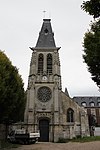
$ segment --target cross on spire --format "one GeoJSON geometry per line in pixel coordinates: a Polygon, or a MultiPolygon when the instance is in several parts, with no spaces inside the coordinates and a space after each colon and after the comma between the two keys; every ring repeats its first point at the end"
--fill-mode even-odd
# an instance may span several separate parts
{"type": "Polygon", "coordinates": [[[46,11],[44,9],[43,14],[43,18],[45,18],[46,11]]]}

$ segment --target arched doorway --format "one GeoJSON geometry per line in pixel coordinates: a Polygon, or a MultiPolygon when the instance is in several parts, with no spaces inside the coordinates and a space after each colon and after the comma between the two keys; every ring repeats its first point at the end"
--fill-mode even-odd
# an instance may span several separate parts
{"type": "Polygon", "coordinates": [[[39,127],[40,133],[40,137],[39,141],[44,142],[48,142],[49,140],[49,120],[45,119],[41,119],[40,121],[39,119],[39,127]]]}

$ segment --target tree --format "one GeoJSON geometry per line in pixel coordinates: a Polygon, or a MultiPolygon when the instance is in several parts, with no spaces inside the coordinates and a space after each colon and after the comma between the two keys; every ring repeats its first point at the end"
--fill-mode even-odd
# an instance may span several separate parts
{"type": "Polygon", "coordinates": [[[89,114],[88,117],[89,125],[90,131],[90,135],[93,136],[94,136],[94,131],[96,124],[96,116],[92,114],[89,114]]]}
{"type": "Polygon", "coordinates": [[[88,70],[91,74],[93,81],[96,82],[97,86],[100,87],[100,18],[99,20],[100,14],[100,0],[92,0],[88,1],[84,2],[86,1],[84,1],[82,6],[80,7],[87,12],[95,18],[97,18],[97,20],[96,20],[90,24],[90,30],[87,30],[89,31],[85,33],[84,40],[83,44],[84,50],[83,49],[84,53],[83,56],[84,60],[88,67],[88,70]]]}
{"type": "Polygon", "coordinates": [[[100,0],[91,0],[89,1],[83,1],[83,5],[82,3],[81,8],[85,11],[89,13],[89,15],[91,15],[95,18],[96,18],[100,17],[100,0]]]}
{"type": "Polygon", "coordinates": [[[0,52],[0,123],[7,123],[5,124],[12,122],[16,122],[22,120],[23,118],[25,103],[25,94],[23,86],[23,82],[21,77],[18,73],[18,69],[14,66],[13,66],[11,62],[5,54],[1,51],[0,52]]]}
{"type": "Polygon", "coordinates": [[[85,34],[83,46],[84,46],[84,53],[83,57],[85,62],[88,66],[88,70],[91,74],[92,78],[97,85],[100,86],[100,19],[99,21],[91,24],[91,28],[90,31],[89,31],[86,33],[85,34]]]}
{"type": "Polygon", "coordinates": [[[89,126],[96,126],[96,116],[92,114],[89,114],[88,117],[89,122],[89,126]]]}

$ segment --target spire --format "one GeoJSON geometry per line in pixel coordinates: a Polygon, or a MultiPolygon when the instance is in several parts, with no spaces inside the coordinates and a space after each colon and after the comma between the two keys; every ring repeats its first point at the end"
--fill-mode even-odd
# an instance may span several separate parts
{"type": "Polygon", "coordinates": [[[43,19],[43,22],[41,30],[39,34],[39,37],[36,45],[36,49],[38,47],[52,47],[52,48],[56,47],[54,38],[54,34],[52,30],[51,24],[50,20],[51,22],[51,19],[43,19]]]}
{"type": "Polygon", "coordinates": [[[65,93],[69,98],[69,94],[67,88],[65,88],[65,93]]]}

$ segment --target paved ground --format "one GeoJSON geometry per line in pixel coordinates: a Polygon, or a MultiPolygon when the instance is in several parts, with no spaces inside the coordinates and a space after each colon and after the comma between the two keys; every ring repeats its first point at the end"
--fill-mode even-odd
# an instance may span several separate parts
{"type": "Polygon", "coordinates": [[[79,143],[73,143],[75,142],[71,143],[73,142],[65,143],[51,143],[49,142],[45,143],[47,142],[43,143],[41,142],[40,144],[40,142],[35,144],[29,145],[23,145],[20,147],[12,150],[100,150],[100,141],[96,141],[96,142],[79,143]]]}

